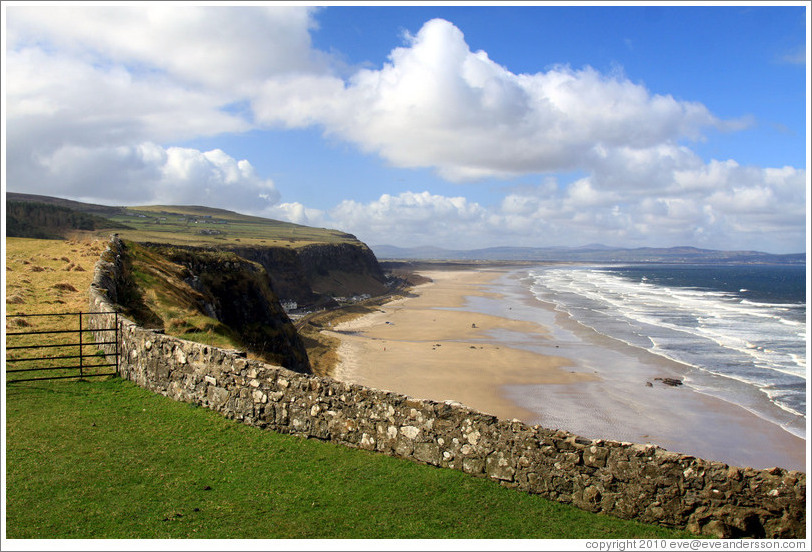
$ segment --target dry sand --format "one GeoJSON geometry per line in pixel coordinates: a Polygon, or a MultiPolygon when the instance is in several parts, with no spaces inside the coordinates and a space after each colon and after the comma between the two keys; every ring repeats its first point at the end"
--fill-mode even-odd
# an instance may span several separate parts
{"type": "Polygon", "coordinates": [[[331,333],[342,340],[338,351],[341,362],[334,373],[337,379],[405,394],[415,398],[456,401],[481,411],[506,419],[528,419],[533,413],[505,397],[501,386],[512,384],[569,384],[596,379],[594,375],[574,371],[568,359],[507,347],[488,339],[488,332],[496,328],[525,333],[541,339],[549,339],[548,330],[536,323],[459,310],[468,295],[488,296],[480,288],[501,274],[497,271],[435,271],[422,273],[434,281],[415,288],[416,297],[401,299],[385,304],[379,311],[355,320],[337,325],[331,333]]]}
{"type": "MultiPolygon", "coordinates": [[[[516,419],[554,429],[560,428],[589,437],[655,443],[667,449],[742,466],[765,467],[776,466],[806,470],[805,441],[737,406],[687,389],[644,385],[655,377],[679,377],[681,365],[650,355],[644,359],[633,358],[641,353],[618,350],[617,344],[584,341],[557,349],[566,322],[555,316],[545,318],[553,324],[546,327],[517,315],[503,316],[465,310],[469,298],[489,298],[502,305],[502,297],[488,289],[490,283],[506,274],[504,269],[424,271],[433,282],[416,287],[413,296],[391,302],[370,315],[337,325],[330,333],[341,340],[336,379],[425,399],[456,401],[503,419],[516,419]],[[515,346],[515,340],[499,339],[499,335],[519,336],[527,346],[515,346]]],[[[526,298],[532,309],[542,308],[532,297],[526,298]]]]}

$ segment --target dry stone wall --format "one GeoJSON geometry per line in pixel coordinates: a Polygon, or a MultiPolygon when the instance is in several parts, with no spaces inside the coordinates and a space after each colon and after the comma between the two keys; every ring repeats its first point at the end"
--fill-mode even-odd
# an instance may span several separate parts
{"type": "MultiPolygon", "coordinates": [[[[586,439],[570,433],[496,418],[455,403],[413,399],[402,395],[301,373],[247,359],[243,353],[186,341],[141,328],[120,315],[120,375],[148,389],[180,401],[198,404],[255,427],[339,443],[493,479],[504,485],[592,511],[644,522],[684,528],[698,534],[727,537],[806,538],[806,473],[775,468],[767,470],[741,468],[666,451],[656,446],[586,439]]],[[[97,265],[90,299],[92,312],[115,310],[116,250],[120,245],[115,237],[97,265]]],[[[101,316],[97,328],[110,323],[101,316]]]]}

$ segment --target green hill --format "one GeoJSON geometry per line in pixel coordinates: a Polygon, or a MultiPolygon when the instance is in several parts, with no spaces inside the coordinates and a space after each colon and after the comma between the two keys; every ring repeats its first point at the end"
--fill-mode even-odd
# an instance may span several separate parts
{"type": "MultiPolygon", "coordinates": [[[[80,227],[69,227],[75,230],[89,231],[108,230],[99,234],[109,234],[109,230],[115,228],[122,238],[133,241],[197,246],[248,245],[297,248],[314,244],[361,244],[355,236],[337,230],[311,227],[261,217],[245,215],[222,209],[200,206],[168,206],[164,205],[129,207],[115,207],[77,202],[53,197],[8,192],[6,205],[25,206],[35,212],[60,212],[66,216],[70,213],[83,221],[80,227]],[[94,224],[87,224],[85,220],[93,220],[94,224]]],[[[40,231],[40,235],[26,234],[8,234],[22,237],[64,237],[64,233],[48,232],[49,228],[36,225],[27,232],[40,231]]]]}
{"type": "Polygon", "coordinates": [[[220,246],[224,244],[262,245],[272,247],[300,247],[313,244],[360,243],[354,236],[335,230],[311,227],[259,217],[245,215],[225,210],[199,206],[145,206],[125,208],[120,214],[110,217],[112,221],[133,228],[121,233],[124,238],[142,242],[153,242],[203,246],[208,245],[220,246]]]}
{"type": "Polygon", "coordinates": [[[124,230],[128,228],[122,224],[100,216],[86,212],[77,211],[57,204],[20,201],[7,201],[5,214],[7,218],[6,235],[10,237],[22,237],[44,239],[60,239],[75,231],[88,231],[117,229],[124,230]]]}

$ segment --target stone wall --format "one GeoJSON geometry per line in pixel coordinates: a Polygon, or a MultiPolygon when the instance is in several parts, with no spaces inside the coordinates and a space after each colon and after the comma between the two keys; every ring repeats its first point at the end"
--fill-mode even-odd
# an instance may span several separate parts
{"type": "MultiPolygon", "coordinates": [[[[775,468],[764,471],[737,467],[670,452],[654,446],[590,439],[521,422],[500,420],[456,403],[413,399],[402,395],[295,372],[248,359],[242,353],[189,342],[139,327],[120,316],[120,374],[141,386],[177,400],[201,405],[256,427],[339,443],[493,479],[505,485],[594,512],[686,529],[698,534],[729,537],[806,538],[806,473],[775,468]]],[[[114,310],[117,241],[115,237],[97,266],[90,299],[92,312],[114,310]]]]}

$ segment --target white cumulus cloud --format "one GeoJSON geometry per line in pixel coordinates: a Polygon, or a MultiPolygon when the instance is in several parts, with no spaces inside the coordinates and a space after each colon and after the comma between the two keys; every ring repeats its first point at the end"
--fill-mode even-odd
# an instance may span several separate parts
{"type": "Polygon", "coordinates": [[[102,197],[114,202],[132,201],[141,186],[143,200],[223,201],[235,206],[254,208],[279,201],[278,193],[270,181],[257,176],[247,160],[236,162],[225,152],[200,152],[156,145],[246,131],[255,126],[249,114],[231,107],[246,102],[256,86],[266,79],[292,72],[325,70],[327,58],[311,47],[312,9],[297,7],[217,7],[156,5],[130,6],[8,6],[5,68],[7,144],[7,186],[13,190],[75,198],[102,197]],[[147,151],[158,147],[160,163],[147,151]],[[261,190],[263,200],[258,204],[250,202],[261,190]],[[226,199],[220,195],[225,185],[231,191],[226,199]]]}
{"type": "Polygon", "coordinates": [[[363,203],[352,200],[345,200],[329,212],[330,220],[343,229],[357,235],[376,238],[377,244],[383,239],[390,238],[401,243],[411,235],[413,243],[434,243],[435,239],[447,239],[448,235],[458,233],[471,236],[477,234],[487,213],[480,205],[463,197],[449,197],[437,195],[425,191],[420,193],[406,192],[395,195],[384,194],[377,200],[367,203],[363,203]]]}
{"type": "Polygon", "coordinates": [[[48,156],[42,156],[37,159],[42,179],[38,193],[49,195],[64,196],[64,191],[69,189],[71,196],[81,200],[109,204],[190,204],[216,206],[243,212],[254,212],[273,207],[279,200],[279,194],[272,180],[261,178],[247,160],[236,160],[220,150],[203,152],[194,149],[174,147],[164,148],[153,143],[145,142],[135,146],[91,147],[69,145],[59,148],[48,156]]]}
{"type": "Polygon", "coordinates": [[[398,167],[434,167],[445,178],[458,181],[582,168],[596,162],[595,145],[608,152],[617,149],[642,151],[701,137],[703,128],[723,125],[701,103],[676,101],[674,97],[652,94],[643,86],[618,75],[606,76],[589,67],[577,70],[563,65],[537,74],[515,74],[490,59],[485,51],[471,52],[460,29],[445,20],[437,19],[426,22],[416,35],[408,37],[408,44],[393,50],[383,68],[360,70],[346,82],[332,76],[299,76],[283,82],[268,82],[256,100],[258,118],[268,123],[295,126],[322,124],[327,132],[358,144],[363,150],[377,153],[398,167]]]}
{"type": "Polygon", "coordinates": [[[255,214],[275,219],[287,221],[302,225],[320,227],[327,226],[325,214],[322,210],[309,208],[298,202],[287,202],[276,205],[270,206],[260,210],[250,210],[255,214]]]}
{"type": "MultiPolygon", "coordinates": [[[[444,197],[427,192],[417,193],[385,194],[372,202],[345,201],[329,212],[328,220],[371,244],[426,245],[466,249],[510,244],[524,246],[568,245],[573,246],[596,243],[627,247],[666,246],[688,244],[717,249],[751,249],[786,252],[803,250],[806,170],[789,168],[773,169],[740,166],[734,162],[714,162],[693,169],[701,185],[686,192],[678,186],[661,187],[656,194],[632,194],[602,189],[596,184],[597,176],[587,176],[568,183],[547,179],[534,188],[526,188],[506,195],[498,205],[486,207],[462,197],[444,197]]],[[[687,177],[686,170],[663,180],[673,183],[687,177]]]]}
{"type": "Polygon", "coordinates": [[[48,6],[14,6],[9,8],[9,50],[34,45],[48,49],[57,48],[89,62],[114,62],[131,67],[133,71],[161,72],[188,83],[229,90],[273,75],[304,71],[323,71],[326,67],[327,57],[311,47],[310,31],[315,27],[313,8],[290,6],[209,6],[158,4],[154,5],[48,6]]]}

